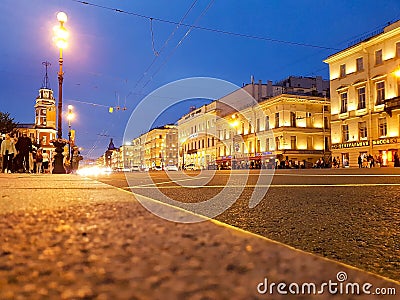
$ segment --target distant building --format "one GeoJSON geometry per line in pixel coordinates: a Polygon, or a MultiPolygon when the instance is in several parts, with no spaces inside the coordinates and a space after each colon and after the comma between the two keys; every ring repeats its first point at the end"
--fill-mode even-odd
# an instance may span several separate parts
{"type": "Polygon", "coordinates": [[[252,82],[233,92],[207,105],[192,110],[178,120],[178,128],[180,148],[180,165],[194,164],[198,168],[241,168],[273,167],[278,156],[280,161],[287,161],[292,167],[301,166],[308,167],[313,165],[322,157],[327,163],[330,159],[330,103],[329,98],[322,96],[329,94],[329,82],[320,78],[292,77],[274,86],[270,80],[266,85],[260,81],[256,84],[252,82]]]}
{"type": "Polygon", "coordinates": [[[328,57],[324,62],[329,64],[330,73],[332,145],[332,153],[334,157],[339,157],[343,166],[349,166],[354,167],[358,165],[358,157],[365,161],[370,154],[384,166],[393,166],[400,147],[400,68],[400,21],[397,21],[369,37],[356,43],[341,51],[328,57]]]}
{"type": "Polygon", "coordinates": [[[57,131],[56,130],[56,108],[55,99],[53,95],[53,90],[49,88],[47,73],[47,67],[43,85],[40,89],[34,105],[35,113],[35,122],[26,124],[18,124],[16,135],[18,137],[24,134],[31,138],[32,141],[36,146],[49,151],[50,153],[54,150],[54,146],[49,142],[56,138],[57,131]]]}

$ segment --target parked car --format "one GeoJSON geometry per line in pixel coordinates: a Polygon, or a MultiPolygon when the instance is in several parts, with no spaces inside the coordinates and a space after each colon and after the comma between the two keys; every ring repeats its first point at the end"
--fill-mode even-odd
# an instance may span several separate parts
{"type": "Polygon", "coordinates": [[[158,171],[162,171],[162,167],[160,166],[156,166],[152,168],[154,169],[152,170],[158,171]]]}
{"type": "Polygon", "coordinates": [[[185,166],[185,170],[197,170],[197,166],[196,168],[195,164],[189,164],[185,166]]]}
{"type": "Polygon", "coordinates": [[[131,171],[140,171],[140,170],[139,166],[132,166],[131,171]]]}
{"type": "Polygon", "coordinates": [[[178,167],[175,165],[167,165],[165,168],[166,171],[178,171],[178,167]]]}

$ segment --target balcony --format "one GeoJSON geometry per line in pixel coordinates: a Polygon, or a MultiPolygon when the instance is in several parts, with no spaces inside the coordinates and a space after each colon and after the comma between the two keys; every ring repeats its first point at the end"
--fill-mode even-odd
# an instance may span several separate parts
{"type": "Polygon", "coordinates": [[[393,98],[385,100],[384,103],[384,111],[387,112],[390,117],[392,117],[392,110],[399,109],[400,109],[400,96],[398,96],[393,98]]]}

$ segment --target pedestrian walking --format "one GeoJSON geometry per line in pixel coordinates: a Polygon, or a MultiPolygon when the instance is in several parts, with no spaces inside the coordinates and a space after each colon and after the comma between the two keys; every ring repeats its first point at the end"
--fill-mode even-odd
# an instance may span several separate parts
{"type": "Polygon", "coordinates": [[[361,153],[358,157],[358,164],[359,168],[362,168],[363,166],[363,160],[361,156],[361,153]]]}
{"type": "Polygon", "coordinates": [[[0,154],[3,158],[3,166],[2,171],[5,173],[11,173],[13,169],[13,159],[17,152],[15,145],[11,138],[9,134],[6,134],[5,138],[6,139],[2,141],[1,146],[0,154]]]}
{"type": "Polygon", "coordinates": [[[23,172],[29,172],[30,168],[30,159],[29,155],[32,151],[32,142],[30,138],[29,137],[28,138],[26,133],[23,133],[23,136],[18,138],[18,140],[15,145],[15,146],[17,150],[20,155],[21,162],[23,170],[23,172]]]}

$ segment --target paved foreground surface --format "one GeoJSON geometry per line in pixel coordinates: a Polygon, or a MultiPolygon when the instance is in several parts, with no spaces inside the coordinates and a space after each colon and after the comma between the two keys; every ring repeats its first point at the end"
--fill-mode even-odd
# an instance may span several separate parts
{"type": "Polygon", "coordinates": [[[118,173],[97,178],[98,180],[158,199],[160,192],[177,201],[176,205],[204,201],[220,193],[226,198],[233,198],[237,188],[242,183],[243,191],[232,206],[215,218],[223,222],[303,250],[357,267],[395,280],[400,281],[400,168],[365,169],[276,170],[269,188],[256,207],[249,208],[249,200],[253,193],[259,174],[255,169],[248,174],[242,170],[209,172],[151,172],[149,180],[145,181],[146,173],[118,173]]]}
{"type": "MultiPolygon", "coordinates": [[[[393,296],[330,294],[326,286],[322,295],[308,295],[292,296],[293,299],[397,299],[400,292],[399,283],[312,255],[245,232],[230,228],[214,221],[191,224],[174,223],[158,218],[144,209],[131,194],[98,182],[71,175],[36,175],[0,174],[0,299],[284,299],[288,295],[279,295],[275,286],[272,294],[260,294],[256,287],[267,278],[269,287],[274,283],[314,283],[319,291],[324,282],[338,282],[337,273],[345,271],[347,278],[341,283],[371,283],[370,292],[382,291],[391,292],[394,290],[377,290],[376,288],[395,288],[398,296],[393,296]]],[[[160,210],[168,210],[168,214],[183,218],[188,213],[160,204],[156,204],[160,210]]]]}

